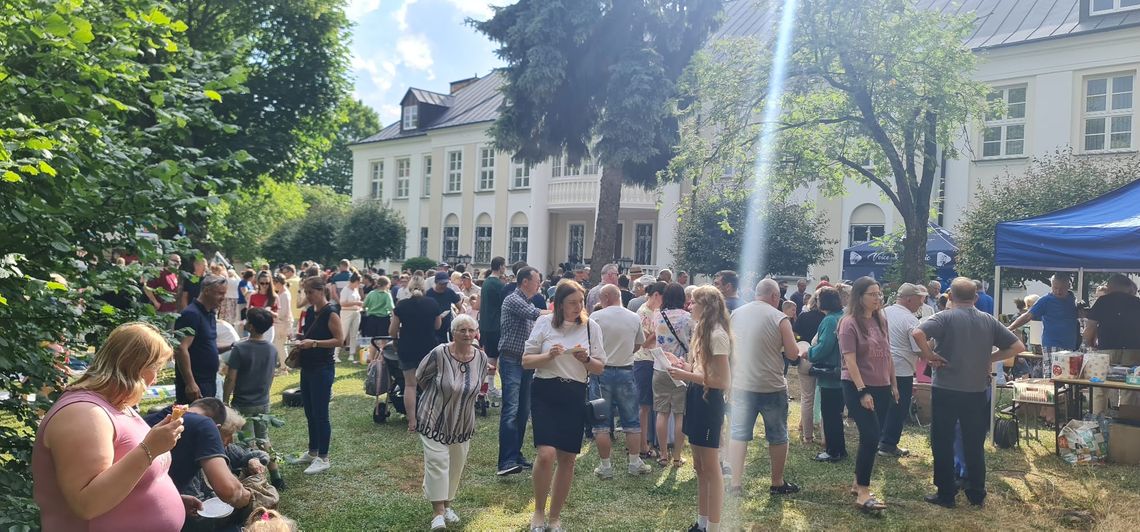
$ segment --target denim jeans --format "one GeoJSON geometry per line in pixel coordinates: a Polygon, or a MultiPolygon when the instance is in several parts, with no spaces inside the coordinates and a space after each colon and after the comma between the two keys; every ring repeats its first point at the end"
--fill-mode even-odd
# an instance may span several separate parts
{"type": "Polygon", "coordinates": [[[319,456],[326,456],[329,451],[331,436],[331,426],[329,410],[329,404],[331,400],[331,390],[335,375],[335,364],[329,364],[318,367],[301,367],[300,386],[303,405],[308,427],[308,447],[310,452],[316,451],[319,456]]]}
{"type": "MultiPolygon", "coordinates": [[[[632,368],[620,368],[606,367],[602,375],[591,378],[590,399],[604,398],[617,413],[623,431],[627,433],[639,433],[641,429],[639,415],[638,393],[632,368]]],[[[608,421],[604,423],[594,425],[593,432],[608,432],[612,423],[608,421]]]]}
{"type": "Polygon", "coordinates": [[[826,443],[826,452],[833,457],[845,457],[848,453],[846,448],[843,421],[843,410],[845,405],[842,388],[818,387],[820,395],[820,406],[824,439],[826,443]]]}
{"type": "Polygon", "coordinates": [[[498,370],[502,385],[502,402],[499,433],[499,447],[498,468],[501,470],[511,466],[522,465],[524,458],[521,451],[530,412],[531,386],[534,370],[526,370],[522,367],[521,356],[510,355],[502,353],[498,360],[498,370]]]}
{"type": "Polygon", "coordinates": [[[899,393],[899,399],[897,403],[891,403],[883,429],[880,443],[880,447],[895,447],[899,443],[904,424],[910,411],[913,389],[913,376],[896,376],[899,393]]]}
{"type": "Polygon", "coordinates": [[[786,390],[768,393],[754,392],[738,389],[732,391],[732,405],[730,413],[731,423],[731,439],[735,441],[752,441],[757,414],[763,418],[765,438],[769,445],[780,445],[788,443],[788,429],[787,420],[789,409],[788,396],[786,390]]]}

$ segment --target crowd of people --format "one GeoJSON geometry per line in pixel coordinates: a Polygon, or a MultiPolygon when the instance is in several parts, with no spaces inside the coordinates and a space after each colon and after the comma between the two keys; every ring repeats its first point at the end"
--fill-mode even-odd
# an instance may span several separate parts
{"type": "Polygon", "coordinates": [[[815,460],[836,465],[849,459],[843,413],[858,427],[850,491],[854,507],[867,512],[883,512],[887,502],[870,490],[876,459],[907,456],[899,445],[915,382],[930,367],[934,491],[925,501],[952,508],[961,485],[970,504],[983,505],[986,493],[983,445],[989,417],[989,384],[993,364],[1026,350],[1019,328],[1035,319],[1044,322],[1043,352],[1089,345],[1113,351],[1115,359],[1137,363],[1140,329],[1124,325],[1140,316],[1135,283],[1116,274],[1087,314],[1083,334],[1077,322],[1080,311],[1064,275],[1054,276],[1051,293],[1030,304],[1008,328],[992,316],[993,301],[973,279],[889,288],[869,277],[833,284],[824,276],[809,293],[806,278],[790,289],[784,282],[723,271],[696,287],[686,273],[623,271],[606,264],[594,286],[585,268],[559,270],[546,277],[533,267],[495,257],[485,272],[442,264],[429,271],[358,271],[345,259],[332,271],[312,263],[238,272],[201,260],[184,276],[174,254],[159,277],[146,282],[148,300],[160,312],[178,313],[175,328],[192,330],[172,350],[155,327],[137,322],[119,326],[101,346],[86,373],[69,387],[41,424],[33,460],[45,529],[68,529],[94,523],[107,526],[147,519],[148,530],[213,529],[219,524],[195,516],[205,498],[216,497],[239,510],[225,523],[296,526],[272,510],[284,485],[277,462],[269,457],[269,389],[275,376],[296,368],[300,373],[300,392],[308,434],[308,448],[288,460],[313,475],[331,469],[329,404],[338,362],[372,363],[391,339],[403,374],[407,430],[419,436],[424,456],[423,491],[433,510],[431,529],[443,529],[461,520],[453,505],[476,428],[475,401],[485,383],[501,382],[496,475],[504,477],[530,470],[536,506],[529,523],[531,531],[559,531],[585,438],[592,438],[600,460],[593,473],[601,480],[615,477],[614,435],[624,438],[627,475],[636,476],[693,461],[699,488],[692,531],[719,531],[724,497],[743,496],[745,456],[760,417],[769,460],[769,496],[784,496],[802,491],[785,469],[790,445],[788,371],[799,380],[800,444],[821,446],[815,460]],[[141,417],[134,408],[169,361],[174,360],[176,404],[190,406],[183,416],[171,408],[141,417]],[[523,450],[528,424],[532,425],[534,454],[523,450]],[[241,446],[246,433],[256,445],[241,446]]]}

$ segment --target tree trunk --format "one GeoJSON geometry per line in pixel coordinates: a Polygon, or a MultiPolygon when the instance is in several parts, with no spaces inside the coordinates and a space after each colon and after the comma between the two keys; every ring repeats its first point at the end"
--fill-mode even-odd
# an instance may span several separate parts
{"type": "Polygon", "coordinates": [[[619,220],[621,187],[624,180],[623,171],[619,165],[612,164],[604,166],[599,185],[599,195],[595,228],[595,232],[590,265],[591,270],[590,283],[595,284],[599,282],[602,266],[615,261],[613,255],[616,242],[616,230],[619,220]]]}
{"type": "Polygon", "coordinates": [[[929,280],[927,270],[926,255],[928,235],[928,224],[929,212],[923,209],[915,212],[913,216],[906,219],[905,237],[903,243],[903,262],[902,273],[904,282],[924,285],[929,280]]]}

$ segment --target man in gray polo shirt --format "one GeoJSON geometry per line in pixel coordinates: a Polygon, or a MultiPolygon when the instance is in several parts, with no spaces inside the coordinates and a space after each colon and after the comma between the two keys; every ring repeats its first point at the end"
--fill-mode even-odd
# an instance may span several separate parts
{"type": "Polygon", "coordinates": [[[963,452],[968,473],[966,495],[971,504],[982,507],[985,497],[984,441],[989,419],[989,406],[986,392],[989,386],[990,371],[994,362],[1010,358],[1025,349],[1023,343],[992,316],[979,311],[973,306],[977,296],[975,284],[970,279],[959,277],[951,283],[950,296],[951,308],[936,314],[913,330],[912,336],[924,359],[928,360],[934,368],[931,399],[932,406],[931,443],[934,465],[934,482],[938,492],[923,498],[927,502],[949,508],[954,506],[958,487],[954,469],[954,441],[955,425],[961,423],[963,452]],[[930,340],[937,341],[937,354],[931,349],[930,340]]]}

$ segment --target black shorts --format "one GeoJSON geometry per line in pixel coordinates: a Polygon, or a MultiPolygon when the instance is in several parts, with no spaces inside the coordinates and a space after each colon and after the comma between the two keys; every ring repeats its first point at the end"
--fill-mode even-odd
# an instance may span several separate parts
{"type": "Polygon", "coordinates": [[[653,406],[653,390],[652,385],[653,371],[653,361],[634,361],[634,376],[638,394],[638,404],[642,406],[653,406]]]}
{"type": "Polygon", "coordinates": [[[542,446],[550,446],[561,451],[577,454],[581,453],[586,415],[587,384],[556,378],[545,379],[535,378],[531,386],[531,414],[535,447],[542,446]]]}
{"type": "Polygon", "coordinates": [[[703,386],[693,383],[689,383],[686,399],[686,411],[682,425],[682,429],[692,445],[708,448],[719,448],[722,428],[725,415],[725,404],[723,391],[718,389],[709,389],[706,398],[703,386]]]}
{"type": "Polygon", "coordinates": [[[496,359],[499,357],[499,342],[502,334],[498,331],[487,331],[482,333],[481,331],[479,341],[481,346],[489,358],[496,359]]]}
{"type": "Polygon", "coordinates": [[[391,316],[374,316],[362,315],[361,319],[360,332],[361,336],[370,338],[389,335],[389,327],[391,320],[391,316]]]}

